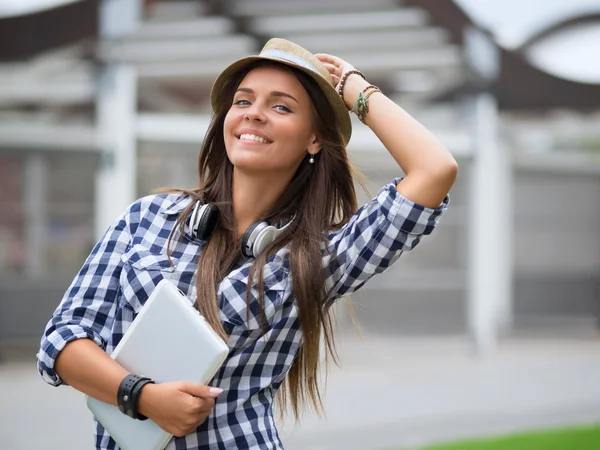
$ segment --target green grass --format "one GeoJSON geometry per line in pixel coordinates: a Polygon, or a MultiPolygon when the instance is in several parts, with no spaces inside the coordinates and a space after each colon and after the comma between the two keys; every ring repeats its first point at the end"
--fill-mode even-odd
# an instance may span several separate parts
{"type": "Polygon", "coordinates": [[[554,430],[536,432],[524,434],[519,434],[491,439],[473,440],[466,441],[429,447],[423,450],[600,450],[600,424],[595,426],[554,430]]]}

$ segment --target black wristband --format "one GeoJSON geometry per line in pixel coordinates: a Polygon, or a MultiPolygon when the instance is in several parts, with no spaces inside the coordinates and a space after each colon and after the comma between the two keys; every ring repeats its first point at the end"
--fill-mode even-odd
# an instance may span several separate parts
{"type": "Polygon", "coordinates": [[[137,403],[141,389],[141,386],[138,387],[141,383],[146,384],[153,381],[149,378],[132,374],[128,374],[122,381],[119,387],[117,395],[117,402],[119,410],[130,417],[139,420],[145,420],[146,416],[140,416],[137,411],[137,403]]]}

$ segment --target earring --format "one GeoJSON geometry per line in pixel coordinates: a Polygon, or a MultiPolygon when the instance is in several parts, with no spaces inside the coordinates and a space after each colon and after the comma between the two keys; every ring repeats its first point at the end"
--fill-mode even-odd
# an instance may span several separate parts
{"type": "Polygon", "coordinates": [[[314,156],[312,153],[311,156],[309,160],[309,162],[310,164],[314,164],[315,160],[314,161],[314,156]]]}

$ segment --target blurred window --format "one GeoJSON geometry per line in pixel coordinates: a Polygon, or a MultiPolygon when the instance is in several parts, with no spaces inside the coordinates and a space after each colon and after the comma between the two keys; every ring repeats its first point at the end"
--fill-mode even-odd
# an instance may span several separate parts
{"type": "Polygon", "coordinates": [[[97,157],[86,153],[57,152],[53,153],[46,152],[42,155],[43,173],[41,191],[34,194],[42,208],[29,208],[26,204],[25,187],[28,182],[26,172],[28,153],[13,155],[0,155],[0,266],[0,272],[3,276],[24,275],[31,272],[30,267],[34,265],[39,266],[40,275],[68,273],[72,274],[79,269],[94,244],[94,197],[95,175],[97,168],[97,157]],[[39,247],[35,249],[35,241],[39,241],[39,247]],[[41,261],[32,261],[37,257],[41,261]],[[37,228],[34,224],[42,225],[37,228]]]}

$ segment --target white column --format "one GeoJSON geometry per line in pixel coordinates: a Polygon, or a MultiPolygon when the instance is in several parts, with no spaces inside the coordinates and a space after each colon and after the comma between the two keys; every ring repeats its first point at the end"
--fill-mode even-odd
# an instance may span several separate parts
{"type": "MultiPolygon", "coordinates": [[[[137,77],[134,67],[122,62],[107,61],[99,71],[96,104],[96,126],[103,150],[101,167],[98,173],[96,187],[95,218],[95,233],[98,238],[110,226],[126,207],[136,199],[136,142],[135,127],[137,112],[137,77]]],[[[99,33],[102,39],[118,39],[133,32],[139,25],[142,14],[142,0],[102,0],[99,7],[100,20],[99,33]]]]}
{"type": "Polygon", "coordinates": [[[137,111],[136,102],[137,78],[134,68],[128,65],[113,63],[102,69],[98,83],[98,95],[96,108],[97,118],[97,128],[103,149],[101,167],[97,175],[95,214],[95,233],[98,238],[114,221],[136,198],[136,146],[135,123],[137,111]]]}
{"type": "Polygon", "coordinates": [[[475,143],[470,194],[468,289],[468,321],[470,334],[477,351],[483,354],[497,345],[500,323],[508,324],[512,299],[512,213],[509,199],[512,194],[509,158],[504,150],[500,148],[498,137],[498,108],[494,95],[487,93],[481,93],[473,101],[473,118],[475,143]]]}
{"type": "Polygon", "coordinates": [[[100,20],[99,27],[99,35],[105,38],[117,38],[132,32],[138,27],[143,13],[143,0],[101,0],[99,7],[100,20]]]}
{"type": "Polygon", "coordinates": [[[515,226],[514,219],[515,215],[514,206],[514,165],[511,150],[499,144],[497,173],[499,186],[498,190],[500,213],[498,217],[501,238],[504,244],[498,247],[500,254],[499,259],[502,263],[498,272],[500,290],[498,298],[497,321],[499,334],[507,331],[513,326],[513,298],[514,264],[515,226]]]}
{"type": "Polygon", "coordinates": [[[25,267],[27,275],[32,278],[40,276],[44,272],[45,264],[44,244],[46,228],[46,214],[47,200],[46,195],[47,187],[48,173],[47,161],[42,154],[34,154],[26,156],[24,175],[24,193],[26,254],[25,267]]]}

